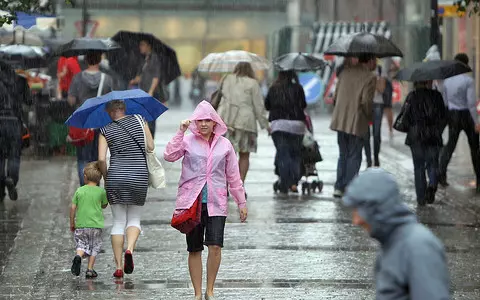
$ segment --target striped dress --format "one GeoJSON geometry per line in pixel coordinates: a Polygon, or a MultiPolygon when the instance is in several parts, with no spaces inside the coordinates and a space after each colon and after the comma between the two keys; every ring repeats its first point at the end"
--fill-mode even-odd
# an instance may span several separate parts
{"type": "Polygon", "coordinates": [[[101,134],[106,138],[111,154],[109,167],[105,184],[105,187],[110,205],[119,204],[143,206],[147,195],[149,176],[145,156],[145,140],[143,130],[140,124],[135,116],[130,115],[116,122],[113,122],[100,129],[101,134]],[[139,147],[132,137],[140,144],[141,150],[139,147]],[[125,131],[126,129],[130,134],[125,131]]]}

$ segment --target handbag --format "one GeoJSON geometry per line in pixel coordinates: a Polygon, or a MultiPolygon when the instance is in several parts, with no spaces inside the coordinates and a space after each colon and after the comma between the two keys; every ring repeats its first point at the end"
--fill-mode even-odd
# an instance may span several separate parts
{"type": "Polygon", "coordinates": [[[211,96],[211,100],[210,102],[212,106],[215,110],[217,110],[223,96],[223,92],[222,92],[224,80],[225,80],[226,76],[222,78],[221,83],[219,89],[214,92],[211,96]]]}
{"type": "Polygon", "coordinates": [[[188,209],[176,209],[173,214],[171,222],[172,227],[178,230],[182,233],[187,234],[191,232],[197,225],[201,223],[201,216],[202,204],[200,198],[197,198],[193,205],[188,209]]]}
{"type": "Polygon", "coordinates": [[[408,111],[410,104],[408,103],[410,102],[406,100],[402,108],[393,125],[393,128],[398,131],[401,132],[408,133],[410,127],[407,121],[406,117],[407,109],[408,111]]]}
{"type": "Polygon", "coordinates": [[[155,149],[151,152],[146,151],[146,137],[145,133],[144,124],[140,117],[137,115],[135,115],[136,119],[138,120],[142,127],[145,143],[146,160],[149,173],[149,182],[150,186],[156,189],[166,188],[165,171],[160,161],[157,157],[155,153],[155,149]]]}
{"type": "MultiPolygon", "coordinates": [[[[94,141],[95,134],[94,130],[90,129],[85,129],[69,126],[69,131],[68,135],[70,138],[70,143],[75,146],[80,147],[84,146],[94,141]]],[[[101,72],[101,77],[99,85],[97,92],[97,97],[100,97],[102,95],[105,78],[105,74],[101,72]]]]}

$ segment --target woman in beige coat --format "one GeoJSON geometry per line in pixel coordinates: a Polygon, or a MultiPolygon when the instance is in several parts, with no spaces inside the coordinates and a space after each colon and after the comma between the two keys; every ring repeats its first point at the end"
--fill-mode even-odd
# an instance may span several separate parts
{"type": "Polygon", "coordinates": [[[249,168],[249,161],[250,153],[256,153],[257,149],[257,121],[262,129],[270,130],[261,89],[256,79],[251,65],[247,62],[241,62],[237,64],[233,73],[228,75],[223,79],[222,94],[222,98],[218,107],[218,112],[228,127],[227,137],[233,145],[235,149],[239,154],[239,167],[242,181],[244,182],[249,168]]]}

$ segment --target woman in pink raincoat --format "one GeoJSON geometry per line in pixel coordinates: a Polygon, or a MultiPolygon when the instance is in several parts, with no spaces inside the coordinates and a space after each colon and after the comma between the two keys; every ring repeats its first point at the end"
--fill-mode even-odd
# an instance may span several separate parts
{"type": "Polygon", "coordinates": [[[164,155],[165,160],[171,162],[177,161],[183,157],[182,170],[176,202],[176,209],[189,209],[197,199],[202,200],[202,210],[201,223],[186,236],[187,244],[189,270],[195,293],[195,299],[201,299],[202,293],[202,265],[201,254],[204,249],[203,245],[208,246],[207,276],[207,287],[204,299],[213,300],[213,290],[221,259],[221,250],[223,246],[225,222],[228,214],[228,208],[227,185],[239,208],[241,221],[245,222],[247,215],[247,211],[244,187],[241,179],[235,150],[229,140],[222,136],[227,132],[227,127],[210,103],[202,101],[197,107],[190,119],[181,122],[180,129],[167,146],[164,155]],[[184,135],[188,127],[193,134],[184,135]]]}

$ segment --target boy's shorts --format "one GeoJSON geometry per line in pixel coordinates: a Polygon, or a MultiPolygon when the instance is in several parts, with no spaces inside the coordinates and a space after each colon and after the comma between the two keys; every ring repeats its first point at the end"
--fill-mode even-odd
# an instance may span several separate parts
{"type": "Polygon", "coordinates": [[[76,250],[84,251],[86,255],[93,256],[97,256],[100,252],[102,244],[102,236],[103,230],[99,228],[80,228],[75,230],[74,235],[76,246],[76,250]]]}
{"type": "Polygon", "coordinates": [[[226,217],[222,216],[217,216],[209,217],[208,212],[207,205],[202,203],[201,224],[197,225],[191,232],[186,235],[187,247],[187,252],[199,252],[204,250],[203,245],[210,246],[216,246],[223,247],[224,235],[224,226],[225,228],[226,217]]]}

